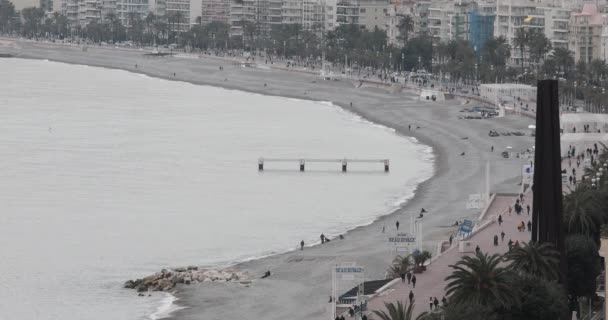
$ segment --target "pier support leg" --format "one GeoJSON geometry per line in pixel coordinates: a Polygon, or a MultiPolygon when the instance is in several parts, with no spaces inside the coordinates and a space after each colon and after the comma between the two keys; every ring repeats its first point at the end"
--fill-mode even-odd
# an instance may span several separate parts
{"type": "Polygon", "coordinates": [[[264,169],[264,162],[261,158],[258,163],[258,169],[259,171],[263,171],[264,169]]]}
{"type": "Polygon", "coordinates": [[[342,163],[342,172],[347,172],[347,163],[348,162],[344,161],[342,163]]]}
{"type": "Polygon", "coordinates": [[[303,172],[305,171],[305,163],[302,159],[300,162],[300,171],[303,172]]]}
{"type": "Polygon", "coordinates": [[[385,160],[384,163],[384,170],[385,172],[389,172],[389,160],[385,160]]]}

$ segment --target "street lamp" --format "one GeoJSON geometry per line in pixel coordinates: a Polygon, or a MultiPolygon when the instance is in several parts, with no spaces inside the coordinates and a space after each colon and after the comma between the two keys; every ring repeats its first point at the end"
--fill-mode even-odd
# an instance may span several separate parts
{"type": "Polygon", "coordinates": [[[577,81],[574,81],[573,85],[574,89],[574,95],[572,101],[572,105],[575,109],[576,107],[576,99],[577,81]]]}
{"type": "Polygon", "coordinates": [[[477,82],[478,80],[478,65],[476,62],[474,65],[475,71],[475,75],[474,79],[475,77],[474,81],[477,82]]]}
{"type": "Polygon", "coordinates": [[[404,61],[405,56],[403,52],[401,55],[402,63],[401,67],[402,72],[405,70],[404,61]]]}

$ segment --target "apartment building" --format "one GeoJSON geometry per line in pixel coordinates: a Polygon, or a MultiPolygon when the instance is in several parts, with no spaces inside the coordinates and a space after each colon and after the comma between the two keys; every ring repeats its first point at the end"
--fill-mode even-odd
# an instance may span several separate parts
{"type": "Polygon", "coordinates": [[[169,25],[172,31],[184,32],[189,30],[190,26],[190,0],[166,0],[166,16],[179,16],[179,21],[170,22],[169,25]]]}
{"type": "Polygon", "coordinates": [[[497,0],[496,13],[496,17],[494,27],[494,37],[502,36],[506,38],[512,46],[511,59],[511,64],[520,65],[524,59],[528,59],[528,53],[524,51],[524,57],[521,56],[521,51],[512,44],[518,29],[531,30],[544,33],[546,37],[550,40],[553,48],[568,48],[570,16],[573,8],[581,4],[580,1],[573,1],[567,2],[563,0],[497,0]]]}
{"type": "MultiPolygon", "coordinates": [[[[115,11],[116,15],[123,25],[127,27],[131,26],[132,20],[132,16],[138,16],[142,19],[146,16],[149,11],[149,5],[148,0],[112,0],[115,5],[115,11]]],[[[110,9],[108,8],[102,7],[102,11],[110,9]]],[[[108,3],[111,5],[113,3],[108,3]]]]}
{"type": "MultiPolygon", "coordinates": [[[[414,7],[416,4],[416,2],[411,0],[395,0],[397,1],[392,1],[389,5],[388,11],[386,19],[386,27],[388,42],[393,45],[400,46],[404,44],[400,37],[401,36],[400,32],[399,27],[400,22],[405,15],[410,16],[414,22],[415,18],[414,7]]],[[[414,37],[414,29],[409,37],[414,37]]]]}
{"type": "Polygon", "coordinates": [[[581,11],[571,13],[569,28],[569,48],[574,54],[575,61],[583,61],[588,63],[595,59],[600,59],[605,58],[605,50],[606,38],[601,36],[607,33],[604,31],[607,19],[603,14],[599,12],[597,5],[593,4],[585,4],[581,11]]]}
{"type": "Polygon", "coordinates": [[[336,25],[347,24],[353,24],[358,25],[361,29],[373,30],[377,28],[385,31],[387,25],[386,18],[388,14],[389,2],[388,0],[339,0],[336,4],[336,25]]]}
{"type": "MultiPolygon", "coordinates": [[[[206,24],[215,21],[226,23],[231,23],[231,0],[203,0],[201,3],[201,23],[206,24]]],[[[243,16],[242,15],[242,4],[237,8],[240,9],[239,15],[243,16]]]]}
{"type": "Polygon", "coordinates": [[[428,29],[429,33],[433,38],[434,42],[447,42],[453,40],[468,40],[469,34],[469,13],[477,9],[477,4],[474,2],[432,1],[428,11],[428,29]]]}
{"type": "Polygon", "coordinates": [[[429,13],[429,9],[431,5],[431,0],[422,0],[416,2],[413,8],[414,18],[414,33],[421,36],[429,34],[428,21],[429,13]]]}

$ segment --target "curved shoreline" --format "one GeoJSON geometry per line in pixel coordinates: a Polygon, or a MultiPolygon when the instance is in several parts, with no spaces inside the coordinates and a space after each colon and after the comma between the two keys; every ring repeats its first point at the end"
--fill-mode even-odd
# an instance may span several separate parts
{"type": "MultiPolygon", "coordinates": [[[[182,61],[175,59],[158,60],[158,64],[149,69],[146,60],[140,57],[141,53],[115,52],[111,50],[92,48],[86,54],[75,48],[40,48],[31,47],[15,53],[18,58],[43,59],[54,61],[123,70],[162,79],[183,81],[198,85],[206,85],[261,94],[316,101],[328,101],[373,123],[393,129],[397,135],[414,137],[419,143],[432,147],[433,161],[433,174],[423,182],[417,184],[408,200],[393,211],[375,218],[371,223],[350,229],[346,234],[347,242],[333,241],[328,245],[308,247],[304,252],[291,251],[239,263],[235,266],[250,270],[255,273],[272,267],[278,281],[258,282],[255,287],[237,291],[233,288],[182,286],[177,294],[181,301],[190,308],[181,310],[173,314],[174,319],[199,319],[205,315],[211,314],[218,318],[218,311],[227,317],[255,316],[257,311],[261,318],[273,309],[274,315],[284,314],[294,318],[294,314],[302,304],[322,307],[326,302],[327,294],[317,292],[324,289],[329,272],[327,266],[344,259],[367,260],[372,277],[379,277],[377,273],[386,267],[384,249],[378,247],[378,241],[384,238],[378,230],[383,222],[390,228],[395,219],[404,219],[403,227],[407,227],[406,212],[423,206],[432,213],[444,211],[444,215],[432,214],[427,218],[434,231],[429,238],[437,237],[443,234],[441,226],[446,226],[462,216],[451,215],[445,225],[446,211],[452,211],[464,201],[463,195],[479,190],[469,180],[475,180],[484,171],[479,168],[485,157],[481,147],[487,138],[473,137],[487,131],[450,120],[454,112],[449,103],[430,103],[418,102],[415,106],[403,107],[402,102],[407,96],[357,89],[346,82],[325,82],[312,76],[295,72],[241,69],[215,77],[215,68],[222,63],[209,59],[182,61]],[[203,308],[199,303],[208,297],[224,297],[228,300],[203,308]],[[467,158],[471,157],[471,163],[463,163],[454,151],[467,148],[467,158]],[[276,301],[268,301],[259,297],[276,291],[284,293],[284,297],[273,297],[276,301]],[[227,85],[222,79],[227,74],[240,80],[227,85]],[[264,87],[254,88],[261,78],[270,83],[269,88],[264,87]],[[202,69],[210,74],[192,74],[187,72],[197,68],[202,69]],[[421,125],[421,130],[408,131],[407,124],[421,125]],[[134,70],[133,64],[142,61],[146,62],[142,69],[134,70]],[[180,77],[168,76],[169,70],[179,70],[180,77]],[[459,185],[458,190],[446,189],[445,183],[459,185]],[[304,94],[295,94],[297,86],[305,86],[304,94]],[[472,140],[461,141],[463,135],[471,136],[472,140]],[[296,296],[301,296],[301,301],[291,301],[296,296]],[[349,100],[356,102],[351,107],[349,100]],[[430,199],[430,194],[439,195],[430,199]]],[[[500,168],[501,181],[520,175],[517,171],[510,175],[507,168],[500,168]]],[[[319,318],[323,311],[318,309],[313,312],[296,316],[304,319],[319,318]]],[[[503,126],[524,125],[507,121],[503,126]]]]}

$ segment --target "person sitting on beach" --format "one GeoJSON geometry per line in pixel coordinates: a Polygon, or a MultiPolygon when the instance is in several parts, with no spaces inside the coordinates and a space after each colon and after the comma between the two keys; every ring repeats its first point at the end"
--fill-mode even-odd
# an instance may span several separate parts
{"type": "Polygon", "coordinates": [[[266,271],[265,273],[261,278],[263,279],[268,277],[272,274],[271,273],[270,271],[266,271]]]}
{"type": "Polygon", "coordinates": [[[418,217],[418,219],[420,219],[424,217],[424,216],[421,212],[418,217]]]}
{"type": "Polygon", "coordinates": [[[420,213],[426,213],[427,211],[423,208],[422,207],[420,213]]]}

